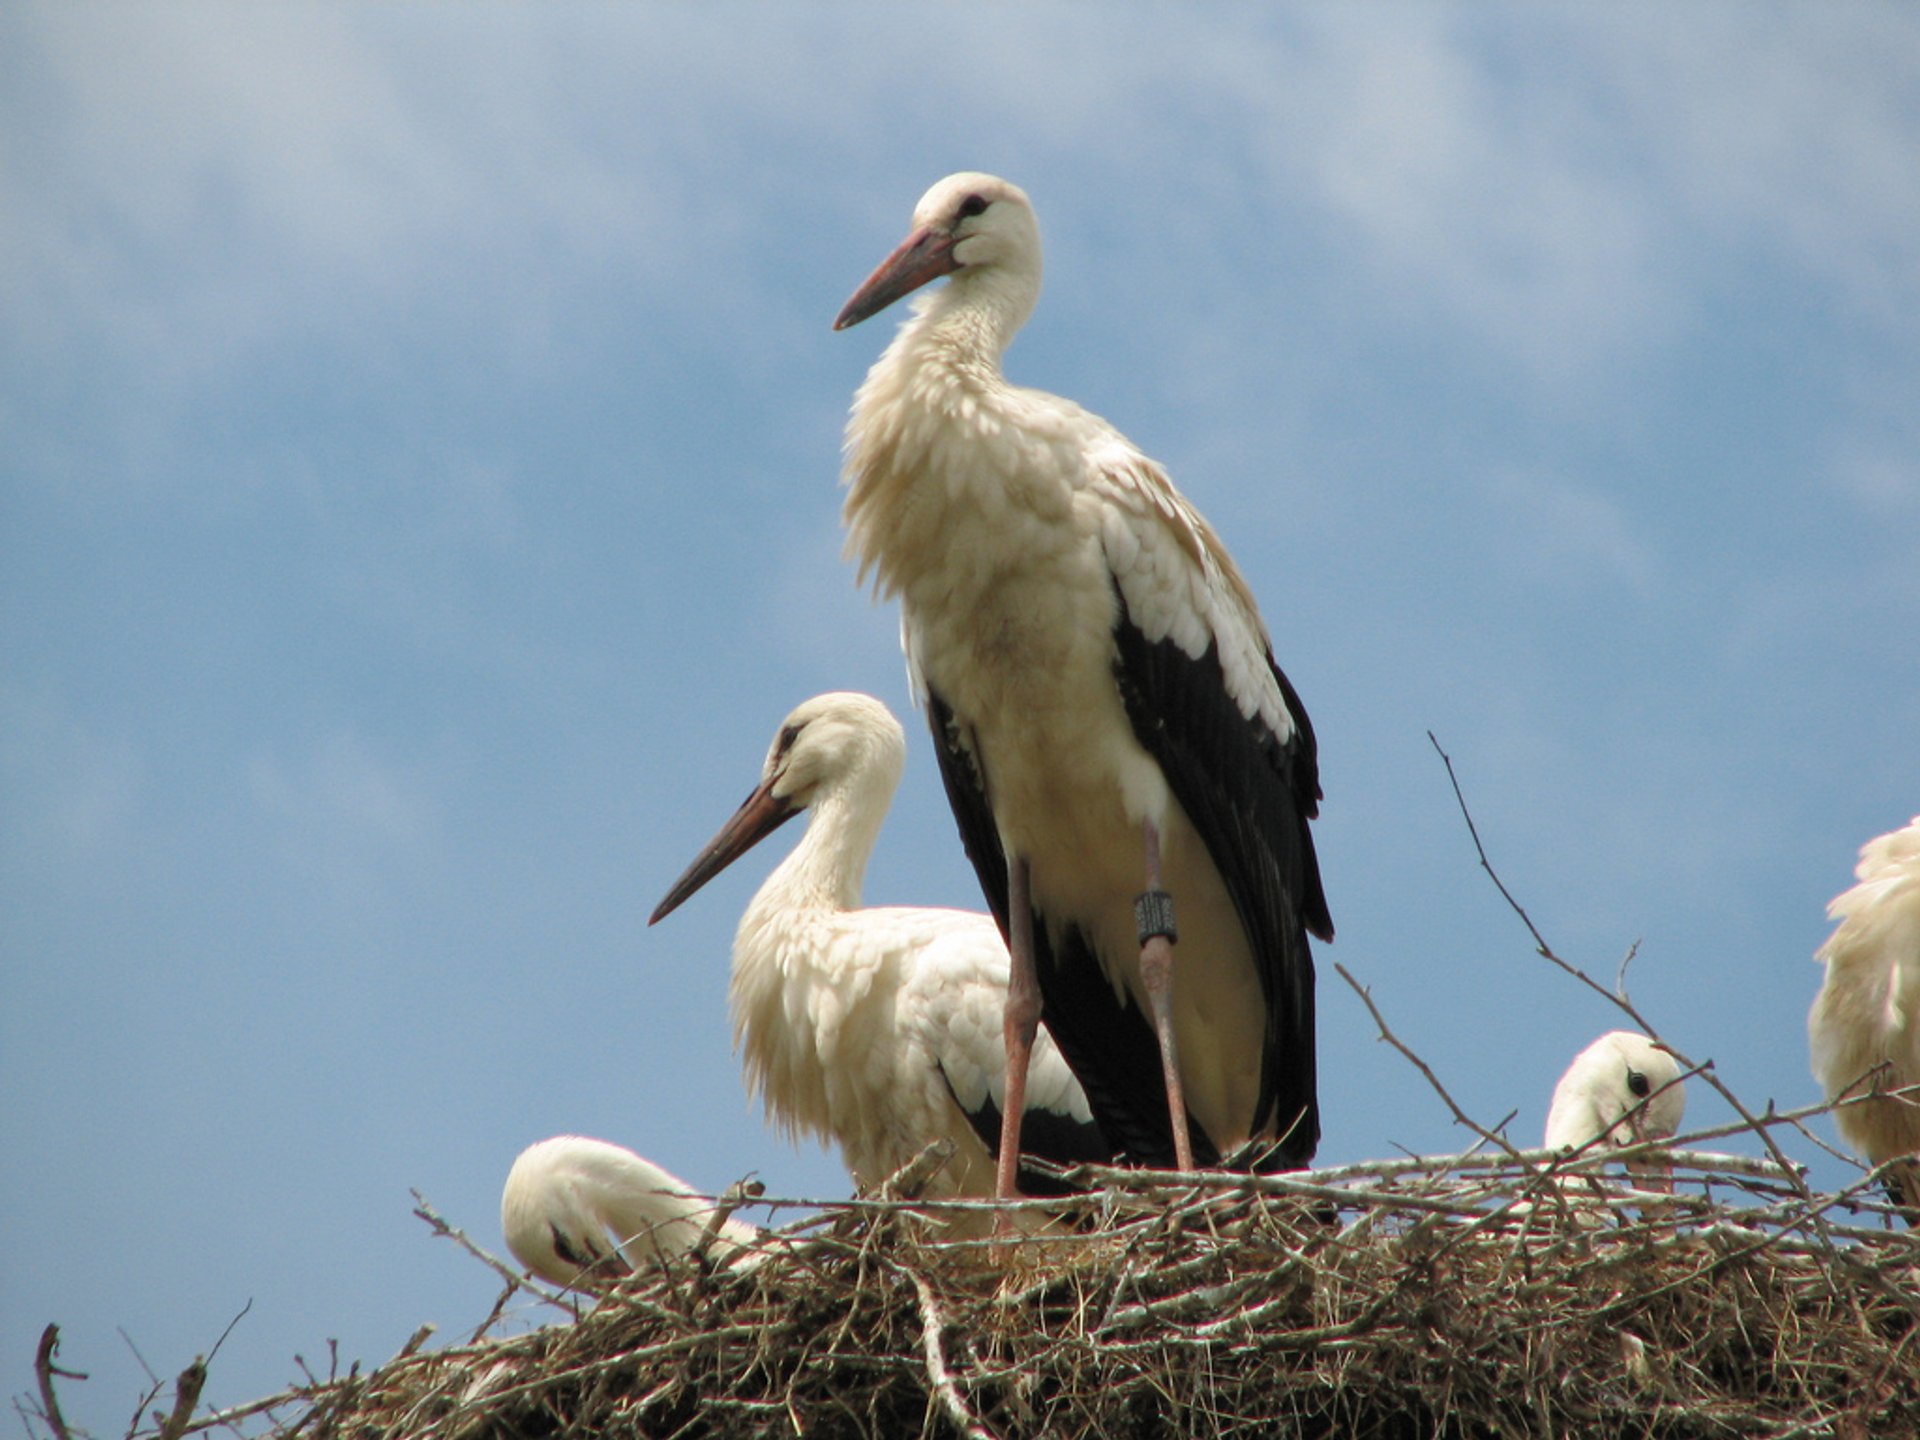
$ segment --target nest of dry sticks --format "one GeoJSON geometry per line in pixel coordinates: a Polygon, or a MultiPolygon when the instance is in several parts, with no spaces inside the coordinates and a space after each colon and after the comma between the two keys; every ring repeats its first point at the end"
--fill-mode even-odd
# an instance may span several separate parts
{"type": "MultiPolygon", "coordinates": [[[[1652,1146],[1571,1155],[1518,1148],[1465,1115],[1427,1065],[1392,1033],[1368,992],[1338,966],[1378,1023],[1481,1144],[1467,1155],[1382,1161],[1280,1176],[1081,1169],[1084,1194],[1022,1206],[1046,1212],[1045,1228],[1009,1243],[953,1238],[984,1204],[884,1198],[831,1203],[761,1200],[766,1208],[807,1207],[809,1218],[766,1234],[747,1264],[718,1265],[700,1249],[587,1298],[550,1291],[486,1254],[421,1202],[420,1215],[504,1277],[501,1300],[468,1343],[424,1351],[425,1330],[393,1361],[210,1415],[195,1415],[204,1365],[187,1368],[171,1411],[127,1440],[184,1440],[200,1431],[269,1432],[269,1440],[518,1440],[552,1437],[966,1436],[1133,1437],[1757,1437],[1920,1437],[1920,1236],[1880,1200],[1880,1171],[1836,1193],[1814,1193],[1780,1141],[1783,1135],[1826,1148],[1804,1123],[1830,1107],[1754,1114],[1704,1064],[1680,1063],[1725,1100],[1738,1121],[1673,1142],[1671,1193],[1637,1191],[1609,1170],[1652,1146]],[[511,1336],[492,1332],[528,1296],[558,1322],[511,1336]],[[1737,1134],[1758,1142],[1761,1159],[1701,1149],[1737,1134]]],[[[1659,1039],[1619,984],[1609,989],[1556,955],[1494,873],[1474,832],[1481,863],[1527,928],[1539,954],[1659,1039]]],[[[55,1440],[73,1440],[59,1416],[50,1326],[37,1364],[44,1422],[55,1440]]],[[[910,1197],[928,1156],[889,1187],[910,1197]]],[[[716,1202],[716,1218],[742,1203],[737,1192],[716,1202]]]]}
{"type": "MultiPolygon", "coordinates": [[[[285,1440],[480,1440],[484,1437],[1011,1436],[1902,1436],[1920,1430],[1920,1234],[1895,1226],[1869,1186],[1818,1196],[1779,1162],[1700,1152],[1706,1135],[1673,1150],[1675,1192],[1659,1197],[1601,1176],[1606,1159],[1509,1150],[1264,1177],[1087,1171],[1088,1194],[1049,1206],[1059,1224],[1011,1244],[946,1238],[955,1204],[881,1200],[834,1203],[765,1239],[755,1264],[721,1268],[697,1252],[583,1302],[512,1276],[501,1304],[476,1338],[185,1425],[183,1434],[263,1416],[285,1440]],[[568,1313],[549,1326],[502,1338],[487,1334],[516,1292],[568,1313]]],[[[423,1205],[435,1227],[467,1242],[423,1205]]]]}

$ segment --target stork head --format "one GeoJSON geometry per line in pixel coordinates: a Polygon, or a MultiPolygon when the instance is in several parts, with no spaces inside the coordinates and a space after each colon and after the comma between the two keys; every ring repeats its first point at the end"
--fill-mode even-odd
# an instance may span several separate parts
{"type": "Polygon", "coordinates": [[[579,1136],[560,1136],[531,1145],[515,1160],[502,1194],[501,1225],[509,1249],[526,1269],[559,1286],[604,1284],[630,1271],[625,1258],[610,1238],[605,1218],[594,1210],[591,1199],[606,1163],[603,1154],[618,1148],[579,1136]]]}
{"type": "MultiPolygon", "coordinates": [[[[1578,1149],[1595,1144],[1609,1149],[1672,1138],[1678,1131],[1686,1102],[1679,1064],[1672,1055],[1642,1035],[1616,1030],[1600,1037],[1577,1056],[1555,1089],[1545,1132],[1546,1147],[1578,1149]]],[[[1629,1167],[1638,1174],[1656,1179],[1666,1172],[1658,1162],[1641,1160],[1629,1167]]]]}
{"type": "Polygon", "coordinates": [[[848,300],[833,324],[837,331],[859,323],[936,278],[950,274],[964,277],[955,284],[1002,296],[1014,329],[1024,320],[1039,292],[1041,248],[1037,221],[1025,191],[1005,180],[979,172],[959,172],[936,183],[916,205],[909,234],[848,300]]]}
{"type": "Polygon", "coordinates": [[[865,694],[835,691],[806,701],[786,716],[769,749],[758,785],[668,892],[650,918],[649,925],[660,920],[736,859],[799,812],[832,797],[845,798],[872,817],[875,830],[904,768],[905,740],[899,723],[883,703],[865,694]]]}

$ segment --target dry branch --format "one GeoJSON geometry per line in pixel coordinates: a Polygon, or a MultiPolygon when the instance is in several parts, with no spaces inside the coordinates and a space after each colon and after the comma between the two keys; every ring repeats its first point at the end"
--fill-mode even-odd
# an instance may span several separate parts
{"type": "Polygon", "coordinates": [[[59,1327],[50,1323],[44,1328],[38,1344],[34,1368],[40,1394],[43,1416],[56,1440],[71,1440],[71,1436],[57,1399],[55,1378],[87,1379],[84,1373],[62,1370],[53,1362],[58,1348],[59,1327]]]}
{"type": "MultiPolygon", "coordinates": [[[[266,1419],[268,1440],[737,1440],[765,1436],[1097,1436],[1123,1440],[1286,1435],[1367,1440],[1557,1437],[1561,1440],[1920,1436],[1920,1239],[1873,1197],[1877,1171],[1832,1194],[1815,1194],[1788,1148],[1824,1106],[1785,1111],[1741,1105],[1707,1065],[1680,1062],[1728,1099],[1737,1120],[1679,1136],[1662,1152],[1672,1166],[1672,1194],[1640,1193],[1617,1178],[1623,1152],[1522,1150],[1463,1113],[1428,1065],[1390,1031],[1369,993],[1349,977],[1380,1028],[1487,1147],[1461,1156],[1403,1156],[1278,1175],[1079,1168],[1066,1173],[1083,1193],[1019,1203],[1058,1222],[1016,1239],[947,1239],[943,1219],[978,1220],[987,1202],[918,1199],[909,1174],[883,1195],[833,1203],[727,1194],[719,1206],[807,1216],[770,1233],[749,1267],[696,1256],[629,1278],[582,1313],[488,1254],[419,1199],[419,1215],[508,1282],[496,1311],[466,1344],[409,1348],[387,1364],[193,1419],[190,1406],[138,1440],[174,1440],[266,1419]],[[572,1320],[510,1335],[489,1334],[502,1308],[522,1290],[572,1320]],[[1707,1147],[1743,1136],[1764,1153],[1728,1156],[1707,1147]]],[[[1489,863],[1454,780],[1482,864],[1546,958],[1659,1038],[1626,996],[1558,957],[1489,863]]],[[[72,1440],[54,1402],[51,1328],[36,1366],[52,1440],[72,1440]]]]}
{"type": "MultiPolygon", "coordinates": [[[[274,1399],[275,1437],[351,1440],[529,1440],[540,1437],[941,1436],[1402,1436],[1704,1437],[1915,1433],[1920,1417],[1920,1236],[1863,1223],[1859,1189],[1814,1200],[1820,1223],[1772,1160],[1705,1153],[1681,1137],[1671,1198],[1634,1192],[1607,1179],[1608,1156],[1569,1158],[1541,1150],[1394,1159],[1280,1176],[1104,1172],[1098,1191],[1059,1202],[1062,1230],[999,1243],[1008,1258],[992,1263],[993,1245],[932,1238],[921,1201],[835,1203],[780,1231],[753,1268],[685,1265],[631,1278],[574,1322],[402,1356],[371,1372],[274,1399]],[[1598,1181],[1592,1200],[1570,1200],[1542,1178],[1576,1172],[1598,1181]]],[[[182,1435],[243,1418],[227,1412],[200,1417],[182,1435]]]]}

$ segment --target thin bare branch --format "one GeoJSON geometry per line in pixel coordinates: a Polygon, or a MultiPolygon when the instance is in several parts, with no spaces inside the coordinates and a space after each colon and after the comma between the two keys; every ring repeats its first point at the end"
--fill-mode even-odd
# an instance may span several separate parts
{"type": "Polygon", "coordinates": [[[516,1271],[471,1240],[462,1230],[446,1221],[418,1189],[410,1191],[415,1201],[414,1214],[429,1225],[435,1234],[452,1241],[493,1270],[506,1282],[510,1290],[524,1290],[536,1298],[569,1314],[573,1313],[573,1308],[560,1292],[552,1291],[516,1271]]]}
{"type": "MultiPolygon", "coordinates": [[[[1682,1067],[1698,1074],[1746,1123],[1747,1130],[1756,1135],[1786,1172],[1798,1173],[1772,1135],[1770,1126],[1753,1113],[1717,1075],[1712,1061],[1695,1062],[1664,1038],[1635,1005],[1624,990],[1625,963],[1620,970],[1621,988],[1610,990],[1577,966],[1559,956],[1491,865],[1450,757],[1430,730],[1427,736],[1444,765],[1459,808],[1473,842],[1480,865],[1532,937],[1537,953],[1576,981],[1612,1002],[1639,1030],[1671,1053],[1682,1067]]],[[[1797,1180],[1803,1199],[1814,1199],[1804,1180],[1797,1180]]]]}
{"type": "Polygon", "coordinates": [[[1481,1126],[1462,1109],[1431,1068],[1422,1058],[1392,1032],[1367,988],[1361,985],[1343,965],[1336,961],[1335,970],[1360,997],[1373,1019],[1382,1038],[1411,1062],[1448,1107],[1457,1123],[1470,1130],[1483,1142],[1496,1146],[1511,1156],[1518,1151],[1504,1135],[1481,1126]]]}
{"type": "Polygon", "coordinates": [[[58,1325],[50,1323],[45,1327],[39,1340],[34,1367],[40,1394],[43,1416],[50,1428],[55,1440],[73,1440],[59,1404],[54,1381],[56,1377],[80,1380],[88,1379],[87,1374],[62,1369],[55,1364],[59,1334],[58,1325]]]}
{"type": "Polygon", "coordinates": [[[999,1440],[998,1436],[974,1415],[959,1392],[946,1362],[942,1337],[945,1321],[933,1291],[926,1278],[915,1270],[905,1270],[915,1290],[920,1313],[923,1357],[928,1379],[950,1420],[971,1440],[999,1440]]]}

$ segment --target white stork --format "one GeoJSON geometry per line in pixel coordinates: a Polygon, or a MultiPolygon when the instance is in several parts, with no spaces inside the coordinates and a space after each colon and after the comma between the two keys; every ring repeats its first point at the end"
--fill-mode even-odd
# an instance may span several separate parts
{"type": "MultiPolygon", "coordinates": [[[[1214,532],[1154,463],[1107,423],[1067,400],[1006,382],[1000,356],[1036,304],[1042,247],[1028,196],[1002,178],[964,172],[939,181],[917,204],[910,234],[848,301],[834,328],[854,325],[937,277],[858,391],[846,435],[848,549],[883,594],[898,594],[910,680],[927,709],[948,794],[967,850],[1015,957],[1006,1012],[1009,1094],[1016,1095],[1030,1038],[1041,1015],[1082,1082],[1103,1129],[1132,1163],[1189,1167],[1257,1140],[1271,1166],[1304,1166],[1317,1145],[1312,966],[1306,935],[1333,936],[1308,825],[1320,799],[1314,734],[1297,696],[1277,665],[1252,595],[1214,532]],[[1171,978],[1176,903],[1180,983],[1171,978]]],[[[1010,1105],[1001,1156],[1015,1154],[1019,1109],[1010,1105]]],[[[997,1193],[1011,1195],[1015,1177],[1003,1165],[997,1193]]]]}
{"type": "MultiPolygon", "coordinates": [[[[1609,1150],[1670,1139],[1677,1133],[1686,1107],[1681,1068],[1672,1054],[1635,1032],[1613,1031],[1603,1035],[1580,1052],[1555,1087],[1545,1128],[1544,1145],[1550,1149],[1582,1150],[1594,1145],[1609,1150]]],[[[1627,1161],[1627,1169],[1649,1185],[1667,1189],[1669,1168],[1656,1158],[1641,1156],[1627,1161]]]]}
{"type": "MultiPolygon", "coordinates": [[[[521,1152],[510,1171],[501,1200],[501,1224],[508,1247],[526,1269],[557,1285],[597,1288],[693,1250],[710,1227],[714,1206],[683,1181],[624,1147],[588,1137],[562,1135],[538,1142],[521,1152]]],[[[761,1236],[756,1228],[728,1217],[718,1228],[709,1249],[716,1259],[734,1261],[761,1236]]]]}
{"type": "MultiPolygon", "coordinates": [[[[770,748],[757,787],[660,902],[649,923],[657,922],[753,845],[801,810],[811,811],[806,834],[757,892],[737,926],[729,1001],[750,1087],[782,1129],[837,1141],[856,1184],[871,1190],[934,1142],[950,1141],[955,1153],[925,1190],[930,1197],[988,1196],[993,1190],[1006,1061],[999,1032],[1008,980],[1008,953],[996,926],[986,915],[947,909],[859,906],[865,868],[904,766],[905,738],[890,710],[868,695],[832,692],[804,702],[785,718],[770,748]]],[[[1065,1060],[1043,1038],[1035,1053],[1033,1082],[1026,1091],[1027,1152],[1061,1164],[1112,1158],[1065,1060]]]]}
{"type": "Polygon", "coordinates": [[[1812,1070],[1832,1101],[1862,1096],[1836,1110],[1836,1121],[1845,1140],[1876,1165],[1904,1157],[1914,1157],[1891,1171],[1887,1183],[1895,1203],[1920,1216],[1920,1093],[1907,1088],[1920,1086],[1920,815],[1906,827],[1868,842],[1860,851],[1856,885],[1832,900],[1827,915],[1840,923],[1815,955],[1827,971],[1808,1018],[1812,1070]]]}

